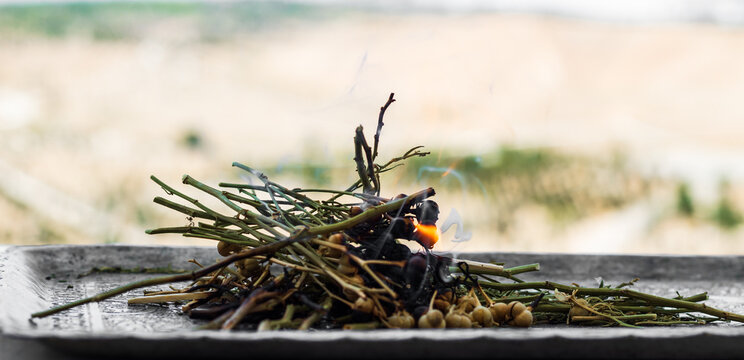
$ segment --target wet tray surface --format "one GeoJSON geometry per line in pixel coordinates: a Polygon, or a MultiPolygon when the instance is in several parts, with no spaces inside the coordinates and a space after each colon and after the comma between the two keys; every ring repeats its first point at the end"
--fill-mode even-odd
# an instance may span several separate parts
{"type": "MultiPolygon", "coordinates": [[[[507,328],[452,330],[407,330],[279,332],[259,333],[244,331],[193,331],[195,326],[204,322],[181,315],[176,305],[127,305],[127,299],[142,294],[143,288],[101,302],[88,304],[46,318],[29,321],[29,313],[81,298],[136,280],[157,275],[142,273],[92,273],[79,277],[95,267],[194,269],[186,260],[194,258],[203,263],[210,263],[219,257],[213,247],[107,246],[63,246],[11,247],[0,250],[0,328],[6,336],[31,339],[66,351],[100,355],[113,354],[129,356],[143,355],[164,357],[210,355],[218,348],[223,355],[242,354],[279,356],[314,355],[329,358],[354,356],[399,358],[406,357],[491,356],[529,358],[549,357],[588,358],[598,357],[635,358],[730,358],[744,356],[744,326],[728,323],[693,326],[659,327],[639,329],[582,327],[547,325],[525,329],[507,328]]],[[[744,257],[577,255],[526,253],[479,253],[456,256],[481,261],[498,261],[510,266],[539,262],[542,271],[521,275],[527,281],[549,280],[593,287],[597,285],[596,277],[602,277],[606,283],[617,284],[641,276],[635,289],[661,296],[675,296],[677,291],[686,296],[707,291],[710,298],[705,304],[733,312],[744,313],[744,257]]],[[[166,289],[166,284],[151,289],[166,289]]]]}

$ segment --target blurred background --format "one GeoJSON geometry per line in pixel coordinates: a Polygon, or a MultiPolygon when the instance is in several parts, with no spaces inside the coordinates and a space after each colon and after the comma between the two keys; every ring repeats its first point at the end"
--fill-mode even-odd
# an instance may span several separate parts
{"type": "Polygon", "coordinates": [[[612,253],[744,254],[744,1],[397,1],[197,2],[23,2],[0,0],[0,244],[107,243],[211,245],[210,241],[143,233],[146,228],[188,225],[185,217],[151,202],[162,190],[148,179],[151,173],[175,186],[186,173],[209,184],[244,181],[231,162],[247,163],[287,186],[344,188],[355,180],[352,137],[355,126],[364,125],[371,139],[380,107],[392,91],[398,100],[388,110],[380,144],[380,160],[394,157],[419,144],[431,153],[383,176],[383,195],[392,196],[434,186],[442,213],[439,220],[459,223],[444,234],[435,251],[522,251],[612,253]]]}

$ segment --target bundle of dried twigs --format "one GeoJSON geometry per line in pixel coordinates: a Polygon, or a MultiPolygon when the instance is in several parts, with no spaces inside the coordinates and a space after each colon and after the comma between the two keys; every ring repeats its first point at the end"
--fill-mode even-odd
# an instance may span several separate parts
{"type": "Polygon", "coordinates": [[[92,301],[99,301],[138,288],[188,281],[187,285],[165,291],[147,291],[143,297],[129,299],[130,304],[170,302],[186,302],[181,311],[195,318],[210,319],[201,329],[232,329],[238,326],[263,330],[324,328],[365,329],[381,327],[401,328],[488,327],[501,325],[530,326],[537,320],[626,326],[704,323],[721,320],[744,321],[744,317],[699,304],[708,295],[700,294],[685,298],[665,298],[624,289],[633,282],[614,287],[587,288],[547,282],[524,282],[515,275],[540,269],[537,263],[508,268],[498,265],[437,256],[429,251],[438,240],[437,222],[439,210],[431,187],[409,195],[381,197],[380,176],[409,158],[428,154],[417,147],[381,165],[376,163],[385,110],[395,101],[392,93],[380,112],[372,147],[368,143],[360,125],[356,130],[354,140],[357,181],[345,190],[315,189],[290,189],[270,180],[262,172],[238,163],[232,164],[260,179],[260,185],[220,183],[221,191],[185,174],[182,182],[219,200],[232,211],[224,215],[154,177],[150,177],[168,194],[181,199],[186,205],[158,196],[154,202],[189,216],[189,225],[148,230],[149,234],[173,233],[217,241],[217,251],[225,258],[192,272],[142,280],[84,299],[33,314],[40,318],[92,301]],[[405,241],[419,243],[421,251],[413,253],[405,241]],[[325,200],[317,200],[318,195],[328,196],[325,200]],[[509,281],[499,283],[493,276],[509,281]],[[703,313],[709,316],[696,316],[691,313],[703,313]]]}

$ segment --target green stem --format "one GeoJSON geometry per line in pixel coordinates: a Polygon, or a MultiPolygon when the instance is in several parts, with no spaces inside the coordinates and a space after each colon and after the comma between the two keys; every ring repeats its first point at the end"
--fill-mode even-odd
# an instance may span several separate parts
{"type": "Polygon", "coordinates": [[[419,201],[435,194],[434,188],[428,188],[410,195],[406,197],[375,206],[369,208],[360,214],[356,216],[337,223],[313,227],[308,229],[309,235],[323,235],[348,229],[364,222],[375,219],[387,212],[396,210],[414,201],[419,201]]]}
{"type": "Polygon", "coordinates": [[[234,314],[235,310],[226,311],[218,317],[214,319],[206,324],[196,327],[195,330],[213,330],[220,329],[227,320],[234,314]]]}
{"type": "MultiPolygon", "coordinates": [[[[154,176],[150,178],[159,185],[169,194],[175,195],[193,204],[216,219],[225,223],[232,224],[244,230],[255,237],[260,239],[261,235],[258,231],[253,229],[244,222],[234,218],[225,216],[214,211],[207,207],[197,200],[177,191],[154,176]]],[[[278,238],[285,237],[272,227],[261,221],[257,218],[251,218],[254,224],[258,225],[278,238]]]]}
{"type": "MultiPolygon", "coordinates": [[[[321,220],[309,212],[303,207],[298,204],[298,202],[293,200],[280,189],[274,189],[276,192],[291,204],[298,210],[304,213],[308,216],[318,225],[326,225],[321,220]]],[[[274,183],[272,183],[267,180],[267,187],[274,183]]]]}
{"type": "Polygon", "coordinates": [[[174,233],[181,234],[186,233],[190,231],[190,230],[194,228],[190,226],[187,226],[183,227],[168,227],[153,229],[149,229],[144,232],[147,234],[153,235],[158,234],[174,233]]]}
{"type": "Polygon", "coordinates": [[[692,302],[698,302],[708,300],[708,293],[706,292],[698,294],[687,297],[681,299],[687,301],[692,302]]]}
{"type": "Polygon", "coordinates": [[[82,299],[61,305],[42,311],[31,314],[31,318],[41,318],[81,305],[92,302],[98,302],[135,289],[175,282],[193,280],[209,274],[214,271],[229,265],[236,261],[247,258],[259,255],[264,255],[273,253],[291,244],[302,240],[306,238],[306,233],[298,231],[295,235],[289,238],[259,247],[246,250],[236,254],[227,257],[216,263],[194,271],[193,272],[146,279],[137,281],[82,299]]]}
{"type": "Polygon", "coordinates": [[[676,321],[645,321],[634,323],[637,325],[655,325],[660,326],[679,325],[683,324],[694,325],[703,325],[707,322],[700,320],[678,320],[676,321]]]}
{"type": "MultiPolygon", "coordinates": [[[[699,302],[704,301],[709,299],[707,291],[705,292],[682,298],[681,300],[693,302],[699,302]]],[[[626,306],[639,306],[647,304],[645,301],[634,299],[628,299],[622,301],[616,302],[617,305],[626,306]]]]}
{"type": "MultiPolygon", "coordinates": [[[[632,323],[640,321],[654,321],[658,318],[656,314],[640,314],[636,315],[632,315],[614,316],[610,318],[613,320],[625,322],[632,323]]],[[[604,316],[594,315],[590,315],[588,316],[574,316],[571,318],[571,322],[594,321],[606,321],[611,320],[604,316]]]]}
{"type": "Polygon", "coordinates": [[[228,243],[237,245],[246,246],[256,247],[261,245],[261,243],[257,241],[248,241],[236,240],[216,235],[204,234],[188,233],[184,233],[183,236],[186,237],[205,239],[209,240],[222,241],[228,243]]]}
{"type": "MultiPolygon", "coordinates": [[[[468,265],[468,272],[472,274],[483,275],[490,275],[513,279],[513,275],[527,272],[538,271],[540,270],[540,266],[538,263],[530,264],[509,268],[504,268],[498,265],[486,264],[480,264],[473,262],[465,261],[468,265]]],[[[450,272],[457,273],[461,273],[462,271],[458,266],[450,266],[449,268],[450,272]]]]}
{"type": "Polygon", "coordinates": [[[268,292],[261,289],[257,289],[246,298],[242,302],[240,306],[236,310],[223,324],[221,328],[223,330],[228,330],[232,329],[239,324],[246,315],[249,314],[259,301],[277,295],[277,292],[268,292]]]}
{"type": "Polygon", "coordinates": [[[294,316],[296,305],[290,304],[286,306],[284,314],[282,318],[275,320],[264,319],[259,325],[258,330],[259,331],[278,330],[284,328],[289,327],[293,324],[292,319],[294,316]]]}
{"type": "Polygon", "coordinates": [[[540,266],[539,263],[532,263],[534,264],[529,264],[508,268],[504,270],[507,273],[511,275],[515,275],[527,272],[538,271],[540,270],[540,266]]]}
{"type": "Polygon", "coordinates": [[[264,183],[265,189],[274,205],[279,216],[283,219],[285,223],[289,225],[289,221],[287,219],[285,215],[285,211],[280,207],[274,195],[274,190],[269,186],[269,182],[268,178],[264,174],[253,169],[247,166],[237,163],[233,163],[233,166],[237,166],[242,169],[256,176],[260,180],[264,183]]]}
{"type": "Polygon", "coordinates": [[[227,192],[224,193],[224,196],[230,200],[239,202],[244,204],[249,205],[257,209],[264,206],[263,205],[260,201],[259,201],[252,199],[247,198],[239,195],[227,192]]]}
{"type": "Polygon", "coordinates": [[[669,299],[632,290],[622,289],[624,296],[640,299],[644,300],[652,304],[663,306],[688,309],[725,319],[740,322],[744,322],[744,315],[729,312],[710,307],[704,304],[675,299],[669,299]]]}
{"type": "Polygon", "coordinates": [[[158,204],[172,209],[185,214],[191,217],[197,217],[212,220],[216,220],[216,218],[206,212],[191,208],[171,201],[161,197],[157,196],[152,201],[158,204]]]}
{"type": "Polygon", "coordinates": [[[289,195],[312,207],[317,209],[322,206],[316,201],[306,196],[299,193],[299,191],[289,189],[275,182],[269,181],[269,184],[279,189],[284,193],[289,195]]]}
{"type": "MultiPolygon", "coordinates": [[[[182,180],[184,184],[188,184],[197,188],[215,197],[232,209],[238,213],[252,219],[258,224],[270,224],[290,232],[294,229],[291,226],[283,224],[273,219],[244,209],[228,199],[222,192],[198,181],[188,175],[184,175],[182,180]]],[[[270,225],[265,227],[266,230],[271,229],[270,225]]]]}
{"type": "Polygon", "coordinates": [[[322,316],[331,309],[332,303],[332,298],[328,295],[321,304],[323,311],[315,311],[302,322],[298,329],[299,330],[307,330],[316,322],[321,319],[322,316]]]}
{"type": "MultiPolygon", "coordinates": [[[[624,312],[646,313],[667,314],[676,314],[688,312],[690,310],[678,309],[664,309],[652,306],[621,306],[613,305],[613,309],[624,312]]],[[[570,310],[571,306],[567,304],[550,303],[550,304],[540,303],[534,312],[566,313],[570,310]]],[[[493,302],[511,302],[498,299],[493,302]]],[[[527,302],[526,299],[521,302],[527,302]]]]}
{"type": "Polygon", "coordinates": [[[531,282],[508,284],[481,282],[482,286],[495,289],[502,291],[527,289],[548,290],[558,290],[570,294],[575,290],[578,295],[621,296],[643,300],[653,305],[687,309],[703,313],[725,319],[740,322],[744,322],[744,315],[732,313],[713,308],[703,304],[682,300],[665,298],[636,291],[627,289],[591,288],[578,287],[565,285],[549,281],[543,282],[531,282]]]}

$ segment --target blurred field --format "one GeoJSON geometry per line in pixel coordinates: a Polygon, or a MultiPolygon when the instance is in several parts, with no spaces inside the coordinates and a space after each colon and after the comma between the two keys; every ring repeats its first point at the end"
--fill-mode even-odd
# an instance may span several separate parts
{"type": "Polygon", "coordinates": [[[236,160],[261,169],[289,186],[316,185],[342,187],[352,181],[352,131],[361,122],[371,134],[379,107],[393,90],[399,100],[389,110],[381,144],[381,159],[393,157],[416,145],[425,145],[432,154],[390,174],[382,188],[389,196],[431,185],[438,188],[443,220],[455,208],[474,237],[468,242],[452,242],[447,232],[439,250],[516,250],[569,252],[744,253],[740,208],[744,208],[741,180],[744,175],[743,139],[744,30],[703,24],[625,25],[525,15],[490,13],[404,13],[271,3],[203,4],[137,4],[2,6],[0,17],[0,242],[18,244],[107,242],[208,244],[169,236],[147,237],[144,228],[187,223],[185,219],[153,205],[152,197],[163,193],[147,178],[152,173],[175,185],[184,172],[209,183],[242,180],[229,163],[236,160]]]}

